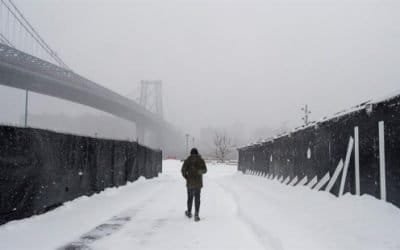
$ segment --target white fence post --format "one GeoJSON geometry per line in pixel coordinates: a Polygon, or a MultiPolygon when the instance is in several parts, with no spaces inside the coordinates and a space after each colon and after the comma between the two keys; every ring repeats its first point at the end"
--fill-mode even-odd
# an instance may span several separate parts
{"type": "Polygon", "coordinates": [[[354,153],[355,159],[355,187],[356,195],[360,196],[360,174],[359,155],[359,129],[357,125],[354,129],[355,143],[355,149],[354,153]]]}
{"type": "Polygon", "coordinates": [[[385,146],[384,127],[384,121],[380,121],[378,124],[379,128],[379,150],[380,170],[380,187],[381,199],[385,201],[386,201],[386,180],[385,161],[385,146]]]}
{"type": "Polygon", "coordinates": [[[345,163],[343,171],[342,176],[339,193],[338,196],[342,196],[344,192],[344,188],[347,175],[349,163],[350,161],[352,149],[353,149],[354,141],[352,137],[350,137],[347,151],[345,161],[345,163]]]}

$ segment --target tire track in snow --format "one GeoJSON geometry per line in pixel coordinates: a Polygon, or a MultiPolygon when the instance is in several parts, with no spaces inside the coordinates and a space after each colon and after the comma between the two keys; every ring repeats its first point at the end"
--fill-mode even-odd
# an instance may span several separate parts
{"type": "MultiPolygon", "coordinates": [[[[114,217],[108,221],[98,226],[89,232],[80,237],[78,241],[75,241],[63,247],[59,248],[61,250],[87,250],[92,249],[88,246],[93,242],[110,235],[121,229],[126,223],[130,221],[133,215],[132,214],[129,216],[118,216],[114,217]]],[[[134,213],[138,211],[134,211],[134,213]]]]}
{"type": "Polygon", "coordinates": [[[97,226],[93,229],[83,235],[77,240],[67,244],[57,249],[59,250],[88,250],[92,249],[89,245],[97,241],[110,236],[120,230],[129,222],[141,211],[146,208],[149,204],[153,203],[155,195],[165,188],[161,184],[156,190],[152,192],[148,199],[146,199],[135,206],[115,216],[103,223],[97,226]]]}
{"type": "MultiPolygon", "coordinates": [[[[168,182],[169,186],[161,185],[160,192],[155,192],[152,196],[149,206],[138,209],[136,216],[132,218],[129,224],[117,233],[109,237],[105,237],[91,245],[91,249],[113,249],[115,246],[115,242],[119,243],[124,242],[124,248],[127,244],[132,248],[147,249],[154,241],[158,234],[165,234],[166,228],[170,224],[171,218],[171,214],[178,212],[176,207],[177,203],[169,193],[176,193],[176,190],[179,188],[176,182],[168,182]],[[168,193],[165,193],[167,189],[168,193]],[[160,206],[161,203],[164,206],[160,206]]],[[[183,219],[183,212],[182,217],[183,219]]]]}

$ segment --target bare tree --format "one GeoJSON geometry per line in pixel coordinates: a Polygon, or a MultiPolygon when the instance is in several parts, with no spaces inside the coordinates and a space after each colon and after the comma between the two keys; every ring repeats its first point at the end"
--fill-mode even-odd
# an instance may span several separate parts
{"type": "Polygon", "coordinates": [[[228,154],[232,151],[232,147],[231,138],[227,136],[228,135],[224,132],[216,132],[214,137],[215,155],[218,161],[224,162],[228,154]]]}

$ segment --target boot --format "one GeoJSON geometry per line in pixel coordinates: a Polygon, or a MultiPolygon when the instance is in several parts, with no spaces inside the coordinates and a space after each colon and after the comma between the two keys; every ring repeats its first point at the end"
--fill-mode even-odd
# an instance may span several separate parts
{"type": "Polygon", "coordinates": [[[194,221],[198,222],[199,221],[200,221],[199,215],[196,214],[194,217],[194,221]]]}
{"type": "Polygon", "coordinates": [[[185,211],[185,215],[189,218],[193,217],[192,216],[191,212],[185,211]]]}

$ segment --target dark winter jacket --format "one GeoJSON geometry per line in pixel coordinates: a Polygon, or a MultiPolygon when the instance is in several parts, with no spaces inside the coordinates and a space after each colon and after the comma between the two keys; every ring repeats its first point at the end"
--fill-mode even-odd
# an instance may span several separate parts
{"type": "Polygon", "coordinates": [[[204,160],[202,159],[200,155],[190,155],[184,162],[181,171],[183,176],[186,180],[186,184],[188,188],[202,188],[203,184],[202,177],[202,175],[206,173],[207,171],[206,165],[204,160]]]}

